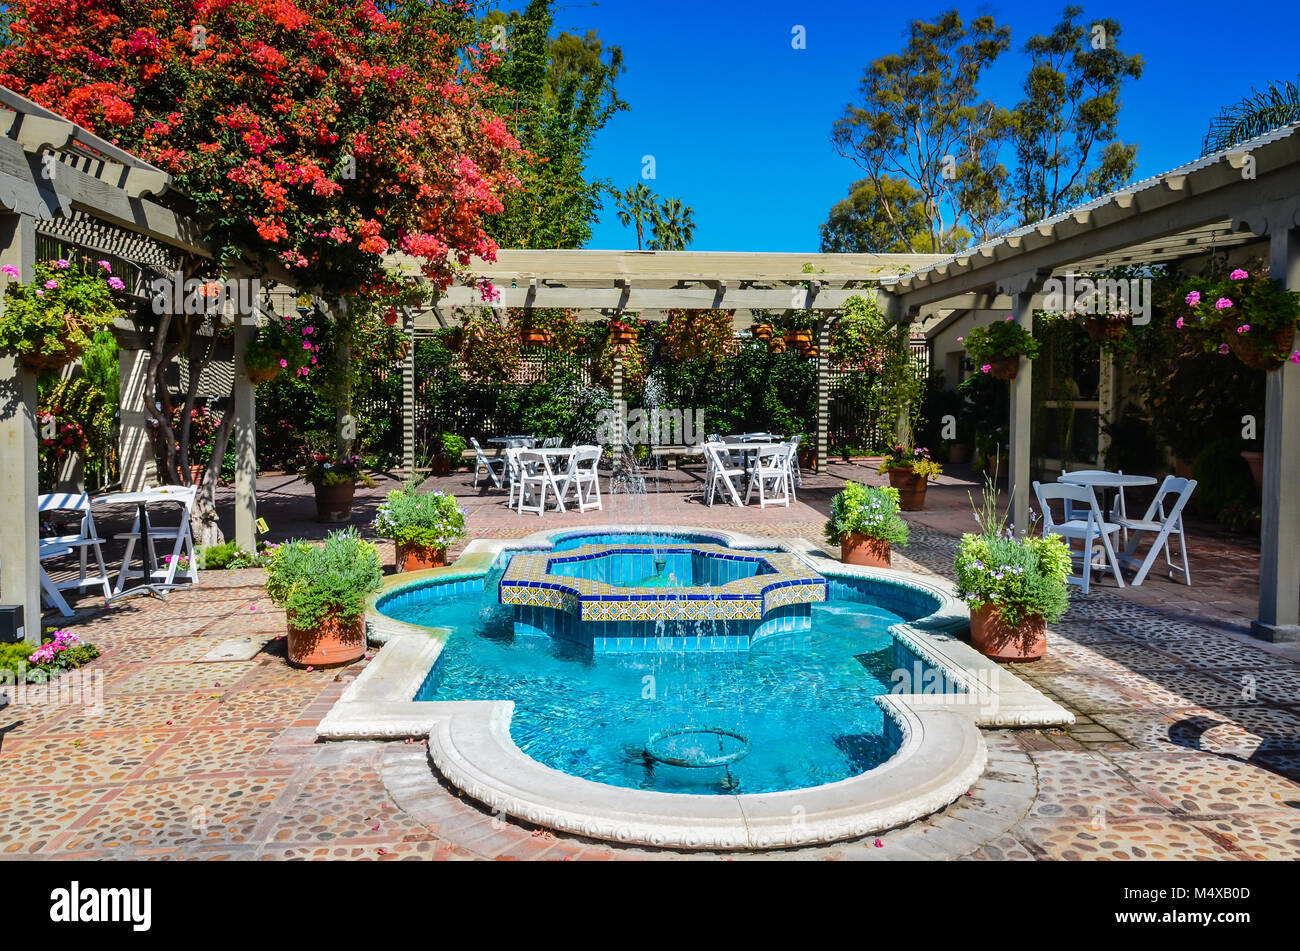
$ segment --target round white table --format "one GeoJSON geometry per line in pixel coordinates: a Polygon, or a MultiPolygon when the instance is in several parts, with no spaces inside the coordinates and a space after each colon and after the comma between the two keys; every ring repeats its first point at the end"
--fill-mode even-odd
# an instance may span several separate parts
{"type": "MultiPolygon", "coordinates": [[[[1091,488],[1096,496],[1099,489],[1103,492],[1115,490],[1122,492],[1123,488],[1148,486],[1157,484],[1158,480],[1154,477],[1116,473],[1099,470],[1082,470],[1064,474],[1057,481],[1063,483],[1083,486],[1091,488]]],[[[1105,497],[1100,497],[1098,501],[1100,511],[1105,518],[1109,508],[1104,505],[1105,497]]]]}
{"type": "MultiPolygon", "coordinates": [[[[142,566],[140,584],[128,589],[124,587],[129,578],[129,565],[124,562],[119,571],[119,585],[123,587],[106,600],[112,601],[130,594],[148,592],[163,596],[166,590],[181,586],[157,582],[153,578],[160,570],[154,558],[149,536],[149,525],[146,508],[150,502],[181,500],[176,497],[187,494],[182,487],[160,486],[140,491],[114,493],[95,497],[91,499],[93,505],[136,505],[141,547],[140,561],[142,566]]],[[[181,518],[188,518],[188,507],[181,518]]]]}

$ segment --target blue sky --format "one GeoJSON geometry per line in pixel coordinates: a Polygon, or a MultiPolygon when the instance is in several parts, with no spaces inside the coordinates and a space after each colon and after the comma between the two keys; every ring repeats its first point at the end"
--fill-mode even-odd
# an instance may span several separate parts
{"type": "MultiPolygon", "coordinates": [[[[837,156],[829,143],[829,128],[855,94],[864,66],[875,57],[900,50],[908,21],[931,17],[954,4],[884,4],[845,0],[714,2],[707,0],[603,0],[598,5],[561,0],[556,25],[576,32],[595,27],[604,40],[623,47],[627,68],[618,88],[632,109],[616,116],[597,139],[589,171],[622,187],[639,180],[642,155],[655,155],[657,180],[647,183],[662,196],[679,196],[695,209],[697,228],[693,251],[816,251],[819,225],[860,172],[852,162],[837,156]],[[797,24],[806,27],[807,50],[791,49],[791,30],[797,24]]],[[[1177,4],[1131,2],[1084,6],[1085,18],[1112,16],[1123,26],[1122,49],[1144,55],[1145,71],[1124,93],[1120,137],[1138,144],[1138,177],[1146,177],[1195,158],[1212,114],[1273,79],[1294,79],[1300,69],[1294,38],[1300,34],[1300,5],[1241,5],[1183,0],[1177,4]]],[[[1066,4],[1039,2],[955,4],[966,20],[986,11],[1012,28],[1012,46],[989,75],[986,93],[1008,108],[1017,101],[1026,63],[1019,51],[1029,36],[1050,31],[1066,4]]],[[[635,248],[635,233],[620,225],[608,200],[590,247],[635,248]]]]}

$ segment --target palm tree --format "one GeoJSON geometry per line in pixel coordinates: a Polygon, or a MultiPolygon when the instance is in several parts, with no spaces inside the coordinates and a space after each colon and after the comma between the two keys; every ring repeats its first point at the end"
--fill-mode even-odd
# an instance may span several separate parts
{"type": "Polygon", "coordinates": [[[1251,95],[1237,103],[1223,108],[1211,122],[1203,143],[1202,156],[1218,152],[1300,119],[1300,89],[1294,81],[1271,82],[1265,92],[1258,92],[1252,88],[1251,95]]]}
{"type": "Polygon", "coordinates": [[[650,249],[665,251],[684,251],[693,239],[696,226],[693,217],[693,209],[677,198],[666,199],[656,210],[652,222],[653,237],[649,245],[650,249]]]}
{"type": "Polygon", "coordinates": [[[621,224],[625,227],[635,224],[639,251],[643,249],[644,227],[645,222],[654,220],[658,198],[644,183],[639,183],[623,191],[613,190],[613,196],[619,209],[618,216],[621,224]]]}

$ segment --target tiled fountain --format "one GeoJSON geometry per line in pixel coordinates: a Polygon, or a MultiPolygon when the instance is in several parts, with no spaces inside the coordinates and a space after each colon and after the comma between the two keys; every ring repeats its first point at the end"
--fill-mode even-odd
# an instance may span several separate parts
{"type": "Polygon", "coordinates": [[[590,647],[595,652],[656,650],[746,650],[756,639],[811,630],[811,603],[826,601],[828,581],[795,556],[784,552],[743,552],[717,545],[686,545],[590,544],[569,551],[515,554],[499,583],[499,602],[514,606],[516,633],[558,636],[590,647]]]}

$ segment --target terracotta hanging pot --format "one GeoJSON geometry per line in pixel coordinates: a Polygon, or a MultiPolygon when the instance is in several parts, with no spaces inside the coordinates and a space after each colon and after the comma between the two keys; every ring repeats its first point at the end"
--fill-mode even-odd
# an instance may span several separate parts
{"type": "Polygon", "coordinates": [[[317,521],[323,523],[338,523],[350,521],[356,485],[350,481],[328,486],[317,483],[314,487],[317,512],[317,521]]]}
{"type": "Polygon", "coordinates": [[[1123,317],[1117,317],[1105,315],[1095,315],[1088,318],[1086,322],[1086,328],[1092,343],[1107,343],[1117,341],[1123,337],[1127,329],[1127,319],[1123,317]]]}
{"type": "Polygon", "coordinates": [[[923,511],[927,487],[927,478],[917,474],[909,467],[896,468],[888,469],[888,474],[891,487],[897,489],[899,494],[899,508],[903,511],[923,511]]]}
{"type": "Polygon", "coordinates": [[[884,568],[891,567],[891,544],[855,531],[843,535],[841,542],[841,563],[884,568]]]}
{"type": "Polygon", "coordinates": [[[260,385],[271,381],[277,377],[281,368],[277,365],[273,364],[269,366],[257,368],[246,368],[245,371],[248,378],[253,385],[260,385]]]}
{"type": "Polygon", "coordinates": [[[812,333],[808,330],[790,330],[785,333],[784,338],[786,345],[795,347],[802,354],[806,354],[808,350],[812,347],[812,333]]]}
{"type": "Polygon", "coordinates": [[[987,361],[991,368],[990,373],[994,378],[1007,381],[1013,380],[1017,376],[1020,358],[1017,354],[1013,356],[990,356],[987,361]]]}
{"type": "Polygon", "coordinates": [[[761,323],[754,326],[752,331],[754,338],[764,341],[770,341],[774,334],[774,326],[769,323],[761,323]]]}
{"type": "Polygon", "coordinates": [[[446,566],[446,550],[420,545],[397,543],[396,548],[396,568],[399,573],[404,573],[446,566]]]}
{"type": "Polygon", "coordinates": [[[366,644],[365,622],[364,614],[349,621],[341,621],[329,614],[316,628],[304,628],[297,626],[291,615],[288,619],[287,653],[289,662],[296,667],[335,667],[354,662],[364,656],[366,644]]]}
{"type": "Polygon", "coordinates": [[[1258,491],[1262,489],[1264,457],[1264,453],[1260,451],[1243,451],[1239,454],[1247,462],[1255,486],[1258,491]]]}
{"type": "Polygon", "coordinates": [[[610,340],[616,346],[627,346],[636,342],[638,332],[634,329],[622,329],[616,328],[610,330],[610,340]]]}
{"type": "Polygon", "coordinates": [[[998,661],[1026,661],[1039,659],[1045,655],[1047,646],[1044,618],[1038,615],[1029,616],[1018,626],[1014,628],[1002,623],[1000,607],[986,606],[971,613],[971,645],[986,656],[998,661]]]}
{"type": "Polygon", "coordinates": [[[1247,366],[1257,370],[1270,371],[1283,365],[1294,347],[1295,326],[1291,325],[1268,334],[1232,334],[1228,341],[1229,347],[1238,360],[1247,366]],[[1273,356],[1267,353],[1261,343],[1261,338],[1272,345],[1274,351],[1283,356],[1273,356]]]}
{"type": "Polygon", "coordinates": [[[542,330],[526,330],[521,332],[521,343],[526,346],[546,346],[550,344],[552,336],[550,331],[542,330]]]}

